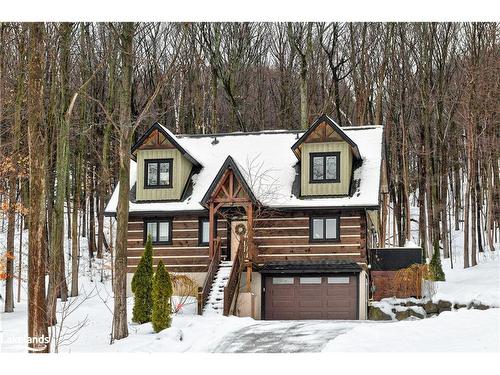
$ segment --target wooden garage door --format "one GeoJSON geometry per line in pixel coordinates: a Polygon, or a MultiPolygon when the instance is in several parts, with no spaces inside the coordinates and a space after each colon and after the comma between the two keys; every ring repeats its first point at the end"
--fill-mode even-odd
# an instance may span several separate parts
{"type": "Polygon", "coordinates": [[[338,319],[353,320],[357,319],[357,275],[332,275],[310,276],[283,275],[275,276],[268,275],[265,279],[264,306],[265,319],[275,320],[308,319],[338,319]]]}

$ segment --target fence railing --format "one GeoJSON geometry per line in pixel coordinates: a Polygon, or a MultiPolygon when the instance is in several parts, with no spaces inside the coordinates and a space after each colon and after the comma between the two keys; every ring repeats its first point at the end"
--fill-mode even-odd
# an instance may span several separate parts
{"type": "Polygon", "coordinates": [[[215,241],[214,252],[213,256],[208,267],[207,274],[204,283],[202,287],[198,287],[198,315],[202,315],[203,309],[210,293],[214,278],[218,270],[221,259],[221,240],[219,236],[215,241]]]}
{"type": "Polygon", "coordinates": [[[241,238],[239,244],[232,267],[230,275],[227,284],[224,288],[223,314],[226,316],[230,315],[231,306],[234,298],[237,294],[243,266],[245,243],[245,239],[241,238]]]}

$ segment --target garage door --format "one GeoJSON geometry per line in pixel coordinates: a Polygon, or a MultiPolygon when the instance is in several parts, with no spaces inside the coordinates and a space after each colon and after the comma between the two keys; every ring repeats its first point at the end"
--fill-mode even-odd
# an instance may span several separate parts
{"type": "Polygon", "coordinates": [[[324,275],[320,276],[274,275],[265,276],[264,307],[265,319],[275,320],[308,319],[342,319],[353,320],[358,318],[357,313],[358,309],[357,298],[357,275],[324,275]]]}

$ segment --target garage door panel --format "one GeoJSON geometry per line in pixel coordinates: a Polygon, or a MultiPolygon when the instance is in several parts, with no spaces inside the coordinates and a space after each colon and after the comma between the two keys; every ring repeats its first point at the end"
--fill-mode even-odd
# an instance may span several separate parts
{"type": "Polygon", "coordinates": [[[355,289],[351,288],[342,289],[338,290],[327,288],[326,292],[326,296],[329,298],[346,298],[350,297],[354,292],[355,294],[355,289]]]}
{"type": "Polygon", "coordinates": [[[322,307],[323,301],[319,298],[313,298],[309,299],[305,298],[306,299],[301,299],[298,301],[299,307],[305,307],[303,308],[312,307],[322,307]]]}
{"type": "Polygon", "coordinates": [[[286,285],[274,282],[272,277],[266,277],[265,282],[266,289],[264,302],[265,306],[265,319],[281,319],[285,320],[294,319],[344,319],[351,320],[357,318],[357,309],[356,276],[335,276],[329,279],[327,275],[305,276],[293,276],[293,283],[290,275],[282,275],[289,278],[286,285]]]}
{"type": "Polygon", "coordinates": [[[352,302],[344,300],[339,300],[337,301],[326,301],[326,308],[327,306],[329,311],[351,311],[355,305],[352,302]]]}
{"type": "Polygon", "coordinates": [[[296,304],[294,300],[276,300],[276,299],[271,301],[273,309],[285,309],[290,308],[288,309],[293,310],[296,305],[296,304]]]}
{"type": "Polygon", "coordinates": [[[323,288],[320,284],[314,288],[306,288],[302,285],[299,286],[301,287],[297,287],[296,292],[297,296],[308,298],[306,297],[318,297],[322,295],[323,294],[322,292],[323,288]]]}
{"type": "Polygon", "coordinates": [[[273,296],[277,298],[294,298],[297,292],[296,289],[288,287],[278,286],[279,287],[273,286],[272,291],[273,296]]]}

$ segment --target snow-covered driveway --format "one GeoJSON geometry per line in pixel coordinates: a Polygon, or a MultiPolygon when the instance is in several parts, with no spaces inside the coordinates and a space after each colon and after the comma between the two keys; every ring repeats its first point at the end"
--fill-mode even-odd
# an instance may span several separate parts
{"type": "Polygon", "coordinates": [[[309,352],[320,352],[326,345],[329,341],[363,323],[356,321],[261,321],[257,323],[249,325],[227,334],[222,338],[214,349],[213,352],[240,353],[286,353],[309,352]]]}

